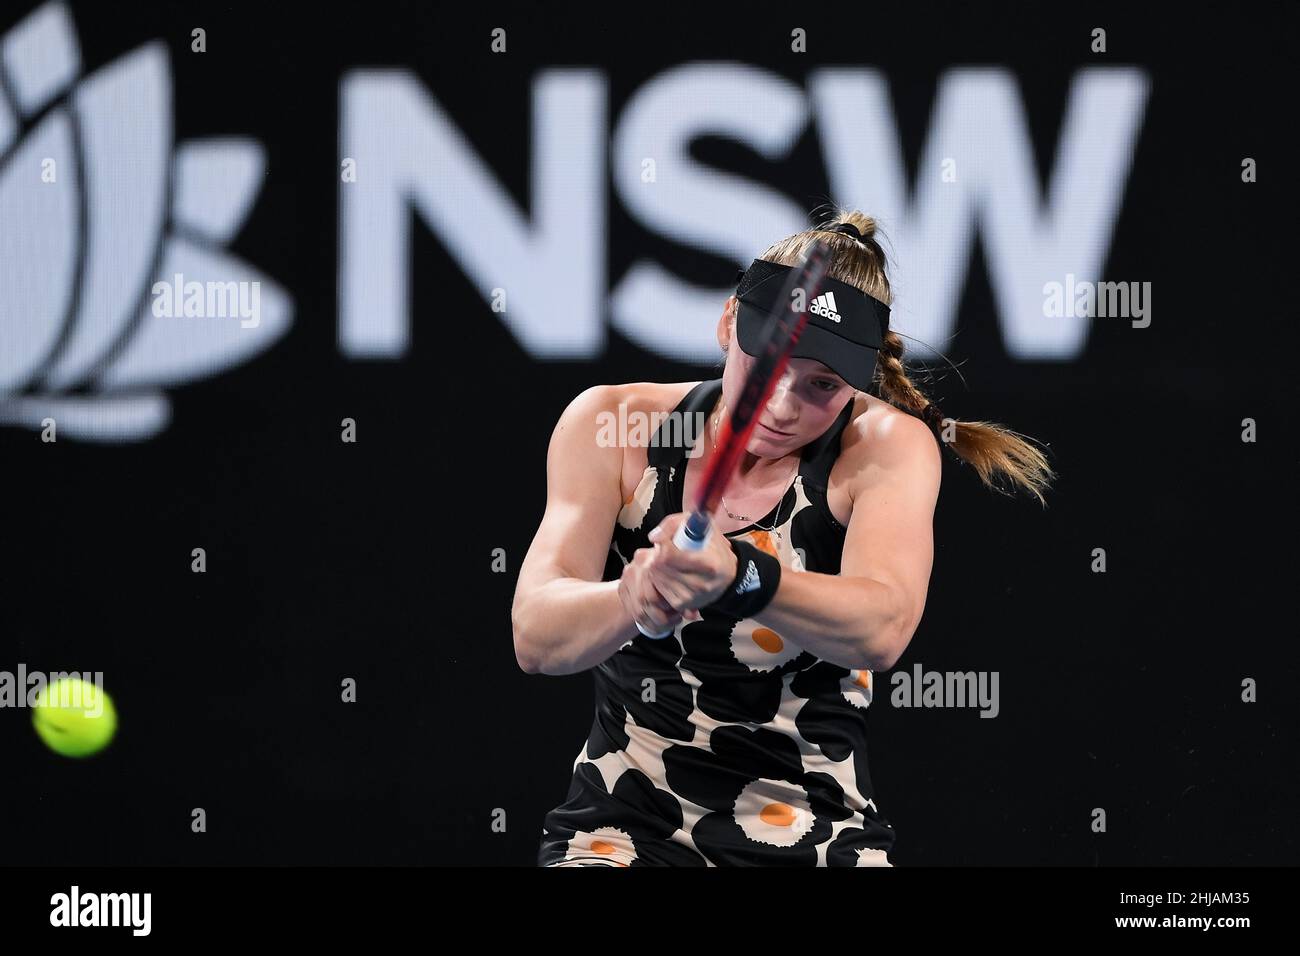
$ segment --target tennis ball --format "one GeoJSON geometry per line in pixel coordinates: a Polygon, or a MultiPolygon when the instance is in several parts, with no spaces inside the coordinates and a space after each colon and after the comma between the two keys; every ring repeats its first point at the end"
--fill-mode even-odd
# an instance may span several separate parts
{"type": "Polygon", "coordinates": [[[117,725],[117,715],[109,695],[95,684],[78,678],[61,678],[40,691],[34,705],[33,722],[37,735],[55,752],[68,757],[85,757],[101,751],[114,736],[117,725]]]}

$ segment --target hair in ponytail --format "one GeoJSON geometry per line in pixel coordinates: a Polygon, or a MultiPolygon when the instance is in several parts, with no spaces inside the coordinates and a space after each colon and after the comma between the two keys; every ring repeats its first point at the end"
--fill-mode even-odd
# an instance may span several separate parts
{"type": "MultiPolygon", "coordinates": [[[[997,423],[982,421],[959,421],[946,416],[910,378],[903,364],[904,340],[893,330],[887,332],[878,355],[874,383],[881,398],[926,422],[942,445],[948,446],[961,461],[972,466],[983,483],[991,489],[1008,494],[996,481],[999,476],[1036,497],[1046,507],[1044,494],[1055,475],[1042,451],[1025,437],[997,423]]],[[[825,240],[833,252],[827,273],[888,305],[892,305],[892,294],[886,272],[886,256],[876,237],[877,225],[874,219],[858,211],[837,210],[835,216],[818,227],[796,234],[771,246],[759,258],[786,266],[800,263],[807,247],[817,240],[825,240]],[[863,238],[859,239],[847,230],[833,231],[835,226],[851,224],[863,238]]]]}

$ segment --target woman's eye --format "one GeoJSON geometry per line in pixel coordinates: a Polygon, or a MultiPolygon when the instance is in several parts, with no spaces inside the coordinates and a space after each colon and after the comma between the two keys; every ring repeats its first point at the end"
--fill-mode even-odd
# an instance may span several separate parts
{"type": "Polygon", "coordinates": [[[820,389],[828,393],[836,390],[838,387],[837,383],[832,382],[825,380],[821,380],[817,383],[820,389]]]}

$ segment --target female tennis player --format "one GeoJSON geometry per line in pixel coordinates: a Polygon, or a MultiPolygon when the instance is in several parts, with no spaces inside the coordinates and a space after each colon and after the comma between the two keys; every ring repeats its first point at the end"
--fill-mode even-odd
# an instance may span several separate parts
{"type": "Polygon", "coordinates": [[[874,801],[866,757],[866,716],[876,673],[889,670],[904,652],[923,614],[933,554],[932,525],[945,445],[994,489],[999,475],[1044,501],[1053,474],[1041,450],[999,425],[948,420],[907,377],[900,335],[889,330],[890,287],[874,221],[856,210],[774,244],[744,272],[717,325],[725,366],[720,380],[595,386],[573,399],[554,429],[547,455],[547,508],[520,572],[512,613],[516,659],[528,673],[565,674],[593,670],[597,711],[588,739],[575,761],[566,800],[544,817],[539,866],[745,865],[888,866],[895,832],[874,801]],[[725,491],[702,550],[680,549],[674,539],[729,409],[737,406],[781,281],[819,238],[831,248],[826,274],[802,332],[725,491]],[[602,422],[635,418],[661,423],[648,443],[602,441],[602,422]]]}

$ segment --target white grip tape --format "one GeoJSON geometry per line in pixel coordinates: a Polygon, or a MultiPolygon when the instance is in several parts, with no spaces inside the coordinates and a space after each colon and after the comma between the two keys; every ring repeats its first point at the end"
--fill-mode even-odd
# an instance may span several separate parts
{"type": "Polygon", "coordinates": [[[633,623],[635,623],[637,628],[640,633],[648,638],[655,639],[662,639],[672,634],[675,628],[671,628],[661,633],[654,633],[647,631],[638,621],[633,623]]]}
{"type": "Polygon", "coordinates": [[[686,534],[686,523],[684,520],[680,525],[673,539],[673,544],[681,550],[694,551],[698,551],[703,549],[713,532],[712,524],[710,524],[708,532],[703,540],[697,541],[686,534]]]}

